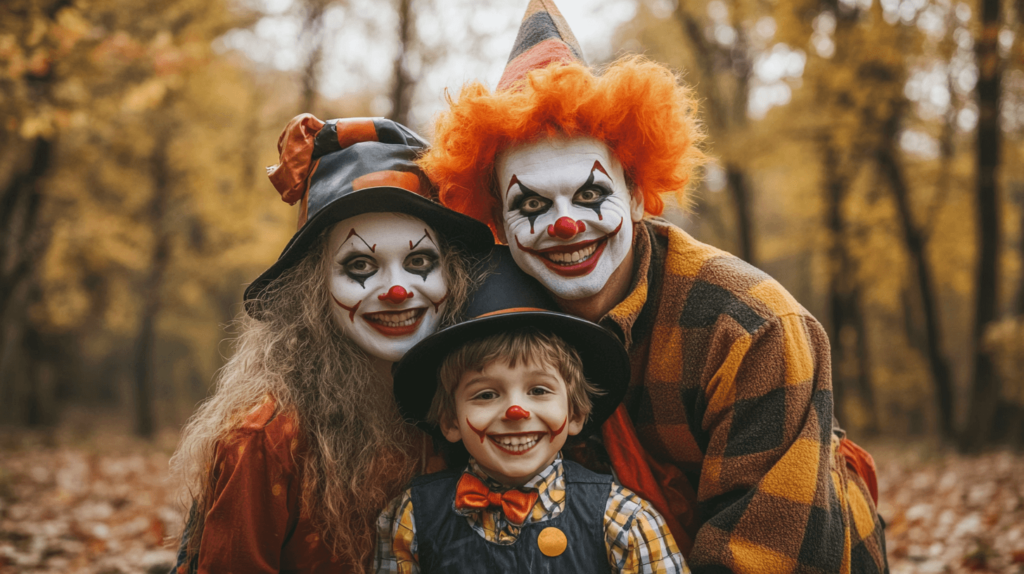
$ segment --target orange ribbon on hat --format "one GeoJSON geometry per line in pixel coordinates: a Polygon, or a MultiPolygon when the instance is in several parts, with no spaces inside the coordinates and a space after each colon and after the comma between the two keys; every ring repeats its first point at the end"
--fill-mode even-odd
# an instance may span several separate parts
{"type": "Polygon", "coordinates": [[[461,478],[457,486],[455,501],[455,508],[463,510],[481,510],[493,507],[500,507],[509,522],[517,526],[523,524],[537,501],[539,495],[536,491],[526,492],[514,489],[501,493],[493,492],[480,479],[466,472],[461,478]]]}
{"type": "Polygon", "coordinates": [[[305,113],[291,119],[279,137],[278,146],[280,157],[279,163],[267,168],[268,176],[274,186],[281,195],[282,199],[291,205],[302,199],[305,193],[317,133],[324,127],[325,123],[311,114],[305,113]]]}

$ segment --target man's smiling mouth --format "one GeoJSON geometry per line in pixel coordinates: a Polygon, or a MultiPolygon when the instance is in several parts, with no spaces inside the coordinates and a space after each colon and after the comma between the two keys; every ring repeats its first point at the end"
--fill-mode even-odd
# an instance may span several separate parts
{"type": "Polygon", "coordinates": [[[578,249],[570,253],[553,252],[544,254],[550,261],[563,266],[567,266],[576,265],[588,259],[594,254],[598,247],[597,243],[593,243],[589,245],[578,249]]]}
{"type": "Polygon", "coordinates": [[[523,246],[516,236],[516,242],[519,249],[536,257],[557,274],[567,277],[577,277],[589,274],[596,266],[607,244],[608,240],[619,232],[624,222],[624,217],[615,230],[602,237],[592,240],[566,245],[552,247],[540,250],[536,250],[523,246]]]}
{"type": "Polygon", "coordinates": [[[501,450],[509,454],[516,455],[522,455],[529,451],[537,445],[542,437],[549,433],[543,432],[529,432],[527,433],[499,434],[488,434],[487,438],[501,450]]]}
{"type": "Polygon", "coordinates": [[[425,307],[398,311],[385,311],[370,313],[363,313],[362,318],[371,326],[385,336],[394,337],[406,336],[415,332],[418,328],[426,311],[425,307]]]}

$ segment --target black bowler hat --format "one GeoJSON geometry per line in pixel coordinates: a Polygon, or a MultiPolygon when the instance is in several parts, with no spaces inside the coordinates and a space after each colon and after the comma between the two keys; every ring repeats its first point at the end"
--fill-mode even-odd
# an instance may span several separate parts
{"type": "Polygon", "coordinates": [[[270,283],[302,259],[310,247],[325,229],[344,219],[371,212],[400,212],[422,219],[446,241],[460,246],[472,255],[485,255],[494,242],[492,233],[486,225],[427,199],[427,180],[415,163],[416,156],[426,150],[428,144],[405,126],[383,118],[352,118],[322,121],[307,113],[292,118],[279,138],[280,163],[268,169],[268,176],[285,201],[292,204],[300,201],[299,228],[274,264],[249,285],[244,294],[246,311],[255,318],[259,313],[259,303],[270,283]]]}
{"type": "Polygon", "coordinates": [[[560,312],[557,305],[540,283],[517,267],[507,246],[495,246],[482,266],[488,273],[480,287],[471,297],[467,307],[467,315],[471,318],[432,334],[412,347],[394,367],[394,397],[403,417],[424,430],[438,436],[437,426],[425,421],[439,382],[439,370],[446,357],[466,343],[524,327],[533,327],[561,338],[579,354],[586,380],[605,394],[591,397],[592,409],[580,436],[586,436],[598,430],[600,426],[615,410],[623,398],[630,379],[630,367],[628,355],[622,343],[607,329],[584,319],[560,312]]]}

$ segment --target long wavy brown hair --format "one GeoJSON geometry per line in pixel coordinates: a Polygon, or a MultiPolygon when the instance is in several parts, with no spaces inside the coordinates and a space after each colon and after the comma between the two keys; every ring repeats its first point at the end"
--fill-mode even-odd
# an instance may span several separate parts
{"type": "MultiPolygon", "coordinates": [[[[171,460],[172,472],[183,486],[183,503],[192,509],[187,544],[188,564],[192,564],[198,552],[215,478],[212,468],[218,442],[240,426],[246,414],[270,395],[276,400],[279,413],[289,413],[296,419],[307,449],[295,462],[302,472],[302,514],[308,513],[337,556],[361,569],[367,565],[373,549],[376,518],[390,499],[398,495],[417,468],[409,448],[420,432],[402,421],[393,400],[390,382],[372,368],[369,357],[345,336],[331,319],[330,296],[326,280],[330,262],[325,232],[303,260],[272,283],[262,304],[259,321],[243,313],[234,322],[234,353],[217,375],[215,392],[199,408],[186,425],[177,450],[171,460]]],[[[442,318],[442,325],[452,324],[471,287],[470,263],[460,251],[442,241],[442,266],[450,302],[442,318]]]]}

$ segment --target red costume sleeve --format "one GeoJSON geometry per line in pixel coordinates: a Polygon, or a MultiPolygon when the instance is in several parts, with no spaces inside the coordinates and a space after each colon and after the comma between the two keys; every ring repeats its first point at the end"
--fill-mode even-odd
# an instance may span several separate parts
{"type": "Polygon", "coordinates": [[[297,434],[294,423],[290,417],[282,415],[265,424],[273,414],[273,403],[269,403],[270,413],[256,411],[248,417],[244,426],[228,435],[218,446],[215,459],[215,485],[208,509],[200,547],[198,573],[203,574],[222,574],[228,572],[255,574],[280,572],[282,549],[296,528],[300,507],[299,492],[300,482],[292,455],[297,434]]]}

